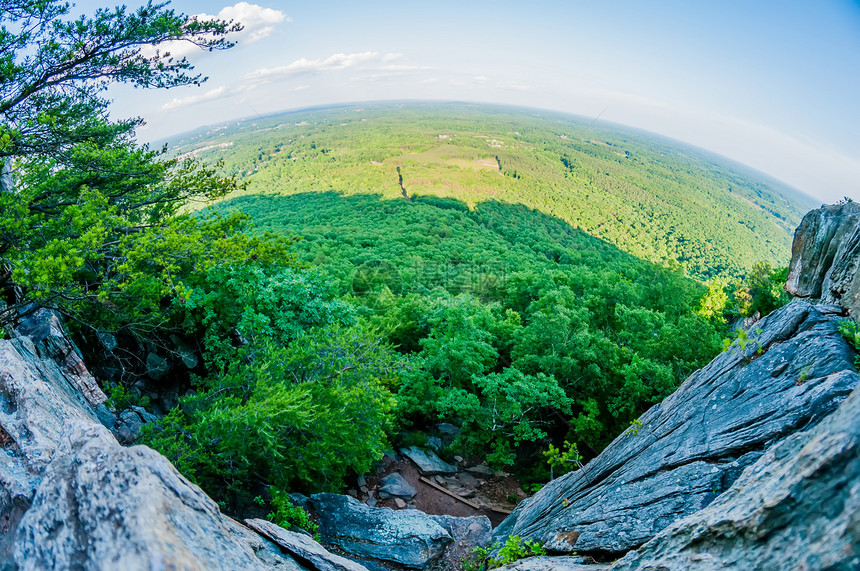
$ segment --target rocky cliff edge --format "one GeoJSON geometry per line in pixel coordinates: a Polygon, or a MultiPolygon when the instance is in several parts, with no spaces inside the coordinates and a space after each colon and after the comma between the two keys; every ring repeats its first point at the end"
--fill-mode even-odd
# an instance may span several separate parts
{"type": "Polygon", "coordinates": [[[513,564],[508,569],[766,569],[860,569],[860,379],[853,365],[857,353],[837,331],[846,314],[857,318],[860,253],[860,206],[850,203],[822,208],[806,215],[796,234],[787,290],[800,297],[749,328],[747,337],[690,377],[673,395],[641,416],[642,426],[623,434],[584,468],[554,480],[516,510],[493,534],[498,541],[512,534],[545,542],[547,548],[557,553],[588,553],[607,561],[625,556],[609,566],[582,566],[564,558],[536,558],[513,564]]]}

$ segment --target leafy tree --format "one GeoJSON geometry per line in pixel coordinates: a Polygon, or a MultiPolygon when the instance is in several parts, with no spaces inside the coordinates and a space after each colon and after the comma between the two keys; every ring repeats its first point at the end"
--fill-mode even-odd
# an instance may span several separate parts
{"type": "Polygon", "coordinates": [[[722,325],[726,323],[725,315],[724,314],[729,303],[729,295],[727,291],[729,285],[728,280],[721,278],[715,278],[709,282],[707,293],[701,298],[697,312],[700,316],[713,321],[722,325]]]}
{"type": "Polygon", "coordinates": [[[500,465],[512,465],[516,457],[516,448],[520,443],[539,441],[548,435],[542,428],[547,422],[544,415],[552,408],[569,414],[571,402],[554,378],[545,374],[527,375],[514,368],[506,368],[500,373],[493,373],[485,376],[475,375],[472,380],[477,390],[471,393],[461,389],[451,389],[438,404],[442,417],[458,420],[463,425],[457,444],[473,453],[485,454],[490,462],[500,465]]]}
{"type": "Polygon", "coordinates": [[[516,326],[511,313],[506,315],[500,305],[485,305],[469,295],[460,295],[453,298],[443,298],[427,319],[431,334],[421,341],[422,349],[419,355],[424,361],[425,368],[436,377],[445,380],[449,387],[467,387],[474,375],[480,375],[489,371],[499,358],[499,347],[505,345],[516,326]]]}
{"type": "Polygon", "coordinates": [[[224,373],[204,380],[197,394],[187,396],[146,438],[146,442],[170,458],[180,470],[213,494],[226,494],[237,504],[246,503],[266,484],[278,489],[339,490],[346,475],[365,473],[385,449],[395,403],[389,387],[396,385],[403,365],[390,349],[361,328],[340,328],[335,326],[313,329],[298,342],[285,347],[270,343],[258,348],[251,361],[232,362],[224,373]]]}
{"type": "Polygon", "coordinates": [[[152,2],[132,12],[125,7],[97,10],[93,17],[70,18],[70,5],[54,0],[1,0],[0,5],[0,163],[12,174],[13,186],[0,193],[0,288],[9,305],[0,316],[0,321],[31,302],[58,308],[82,326],[97,329],[105,326],[89,316],[114,314],[127,330],[146,335],[163,321],[159,311],[163,298],[187,294],[183,279],[220,259],[239,260],[250,254],[237,251],[242,246],[260,247],[271,260],[288,261],[280,248],[265,248],[259,240],[238,238],[247,224],[241,216],[200,223],[177,213],[188,200],[211,200],[237,187],[234,178],[217,176],[216,170],[191,161],[161,160],[165,149],[154,151],[136,144],[132,136],[141,119],[111,121],[103,91],[114,81],[141,87],[170,87],[199,83],[205,79],[191,73],[191,64],[156,48],[166,41],[186,41],[207,49],[225,49],[232,45],[224,35],[241,27],[229,22],[192,19],[152,2]]]}
{"type": "Polygon", "coordinates": [[[189,294],[175,299],[173,310],[176,319],[186,330],[187,334],[199,337],[205,359],[217,370],[221,370],[234,361],[266,344],[285,346],[314,327],[330,325],[356,325],[357,318],[354,309],[345,302],[336,298],[336,293],[331,284],[319,272],[277,265],[246,264],[213,267],[191,283],[193,288],[189,294]]]}
{"type": "Polygon", "coordinates": [[[241,29],[241,25],[215,20],[197,20],[164,8],[167,4],[149,2],[131,13],[126,7],[97,10],[93,17],[69,18],[71,5],[57,0],[0,0],[0,141],[0,159],[33,155],[52,155],[64,161],[79,143],[115,141],[121,135],[130,133],[140,120],[111,123],[104,120],[107,101],[99,95],[112,82],[128,83],[138,87],[166,88],[199,83],[205,78],[190,73],[193,68],[186,58],[176,59],[168,52],[151,48],[169,41],[185,41],[209,50],[224,49],[233,45],[224,37],[227,33],[241,29]]]}
{"type": "Polygon", "coordinates": [[[745,278],[745,284],[749,291],[752,301],[749,309],[750,313],[758,313],[765,315],[785,305],[791,299],[784,288],[788,273],[788,267],[774,269],[768,262],[758,262],[752,268],[745,278]]]}

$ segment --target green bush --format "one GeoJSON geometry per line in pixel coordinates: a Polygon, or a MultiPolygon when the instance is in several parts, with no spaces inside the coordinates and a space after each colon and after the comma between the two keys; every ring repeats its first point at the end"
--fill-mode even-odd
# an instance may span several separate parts
{"type": "Polygon", "coordinates": [[[173,318],[181,324],[186,334],[200,338],[206,360],[215,370],[222,369],[239,358],[241,353],[254,352],[259,345],[267,343],[284,346],[314,327],[330,325],[354,326],[357,321],[356,312],[349,304],[337,298],[337,293],[332,285],[319,271],[274,264],[245,263],[212,267],[192,283],[188,293],[173,303],[173,318]]]}
{"type": "Polygon", "coordinates": [[[471,556],[461,562],[464,571],[484,571],[498,567],[529,557],[546,555],[547,553],[540,542],[533,540],[523,541],[518,535],[510,535],[504,544],[497,543],[489,547],[479,547],[474,549],[471,556]],[[496,556],[491,555],[495,550],[496,556]]]}
{"type": "Polygon", "coordinates": [[[319,525],[311,519],[307,511],[299,506],[295,506],[290,499],[287,492],[274,488],[270,488],[270,492],[272,496],[272,507],[276,510],[267,515],[267,519],[280,526],[288,530],[296,528],[309,532],[319,541],[319,525]]]}
{"type": "Polygon", "coordinates": [[[472,381],[476,391],[471,393],[461,389],[450,389],[437,405],[443,417],[459,421],[463,427],[453,445],[469,453],[485,454],[489,462],[496,465],[513,465],[516,455],[516,448],[520,443],[538,441],[548,436],[542,428],[544,412],[554,408],[569,414],[572,401],[566,395],[555,379],[542,373],[527,375],[514,368],[508,368],[499,373],[472,376],[472,381]]]}
{"type": "Polygon", "coordinates": [[[135,394],[130,392],[120,383],[106,387],[105,391],[108,397],[107,406],[114,409],[118,412],[126,409],[132,406],[139,406],[145,408],[149,407],[150,403],[149,397],[135,394]]]}
{"type": "Polygon", "coordinates": [[[265,484],[283,490],[338,491],[347,475],[366,473],[387,447],[386,435],[391,426],[395,401],[388,387],[396,385],[403,363],[392,350],[362,328],[331,327],[314,329],[286,348],[269,343],[257,348],[254,354],[227,367],[224,373],[200,382],[197,394],[182,397],[180,406],[165,417],[156,429],[148,431],[145,441],[171,459],[180,470],[216,497],[226,497],[236,504],[248,503],[265,484]]]}
{"type": "Polygon", "coordinates": [[[497,567],[520,560],[527,557],[536,556],[543,556],[547,553],[542,544],[535,540],[526,540],[524,543],[519,536],[511,535],[502,546],[499,550],[497,557],[489,559],[490,567],[497,567]]]}
{"type": "MultiPolygon", "coordinates": [[[[842,335],[853,347],[859,354],[860,352],[860,328],[855,320],[846,319],[841,321],[839,327],[839,331],[842,335]]],[[[860,354],[855,358],[855,367],[860,368],[860,354]]]]}

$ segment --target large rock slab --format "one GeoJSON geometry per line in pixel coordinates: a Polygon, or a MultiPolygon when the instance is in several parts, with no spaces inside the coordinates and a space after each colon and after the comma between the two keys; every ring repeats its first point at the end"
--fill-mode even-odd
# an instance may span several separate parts
{"type": "Polygon", "coordinates": [[[52,360],[39,358],[35,345],[27,338],[12,340],[0,340],[0,550],[0,560],[4,560],[4,545],[8,544],[9,533],[29,506],[45,469],[55,457],[64,425],[74,421],[98,424],[96,415],[81,394],[70,384],[64,371],[52,360]]]}
{"type": "Polygon", "coordinates": [[[253,530],[271,540],[301,561],[306,563],[314,569],[321,571],[367,571],[367,568],[353,561],[329,552],[317,542],[306,535],[286,530],[266,520],[250,519],[244,522],[253,530]]]}
{"type": "Polygon", "coordinates": [[[754,464],[745,470],[733,485],[706,508],[670,526],[636,552],[631,552],[612,567],[613,571],[628,571],[650,569],[672,570],[825,569],[860,569],[860,390],[855,390],[836,412],[813,429],[798,433],[773,446],[754,464]]]}
{"type": "Polygon", "coordinates": [[[107,401],[107,397],[85,365],[78,349],[65,333],[59,315],[52,310],[41,308],[24,314],[15,328],[15,336],[19,339],[27,339],[32,343],[36,353],[41,359],[50,360],[59,365],[68,382],[82,395],[89,405],[95,408],[107,401]]]}
{"type": "Polygon", "coordinates": [[[59,330],[48,313],[46,324],[30,323],[26,336],[0,342],[0,460],[0,567],[2,571],[64,569],[279,569],[283,571],[297,571],[301,568],[276,545],[219,513],[218,506],[199,489],[181,476],[163,456],[146,447],[123,448],[101,423],[97,412],[104,407],[91,391],[73,378],[85,369],[70,366],[68,351],[50,351],[50,347],[72,347],[54,334],[59,330]]]}
{"type": "Polygon", "coordinates": [[[402,449],[399,451],[413,462],[414,462],[421,472],[425,475],[451,475],[457,473],[457,467],[449,464],[440,459],[434,452],[428,450],[424,450],[414,446],[402,449]]]}
{"type": "Polygon", "coordinates": [[[572,571],[604,571],[611,568],[607,565],[602,565],[590,564],[586,558],[575,556],[543,556],[539,557],[530,557],[496,568],[496,571],[557,571],[561,570],[572,571]]]}
{"type": "Polygon", "coordinates": [[[785,289],[794,296],[820,300],[825,303],[840,304],[855,320],[860,319],[860,234],[860,203],[849,202],[841,204],[825,206],[807,213],[795,233],[792,251],[792,259],[785,289]]]}
{"type": "Polygon", "coordinates": [[[854,353],[837,332],[839,320],[826,309],[797,300],[766,317],[747,333],[752,341],[743,348],[736,344],[693,375],[671,396],[642,415],[639,431],[624,433],[583,469],[553,480],[527,502],[522,503],[494,532],[494,540],[502,541],[511,534],[543,542],[548,549],[563,552],[592,552],[617,555],[638,547],[675,522],[708,506],[769,448],[799,430],[810,428],[834,411],[860,381],[852,366],[854,353]]]}
{"type": "Polygon", "coordinates": [[[397,510],[370,507],[348,496],[324,493],[311,496],[310,503],[318,518],[323,543],[337,548],[373,569],[399,568],[424,569],[446,559],[445,555],[449,548],[454,547],[465,553],[489,539],[490,523],[486,517],[457,518],[448,516],[431,516],[416,510],[397,510]]]}
{"type": "MultiPolygon", "coordinates": [[[[94,569],[268,569],[271,565],[258,557],[253,546],[232,521],[220,514],[217,504],[178,473],[163,456],[144,446],[125,448],[119,445],[107,429],[99,424],[76,421],[68,424],[62,435],[56,457],[48,466],[30,506],[21,519],[14,534],[12,558],[21,570],[89,568],[94,569]]],[[[273,549],[268,555],[288,562],[273,549]]]]}

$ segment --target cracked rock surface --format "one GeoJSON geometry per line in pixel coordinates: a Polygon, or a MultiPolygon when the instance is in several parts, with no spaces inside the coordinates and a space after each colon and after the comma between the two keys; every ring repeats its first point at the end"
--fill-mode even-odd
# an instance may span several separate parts
{"type": "Polygon", "coordinates": [[[520,506],[494,531],[494,540],[502,540],[511,534],[544,542],[547,549],[563,552],[622,554],[641,545],[672,524],[708,506],[715,498],[731,487],[744,470],[760,459],[767,449],[796,432],[810,428],[832,413],[860,382],[852,367],[854,353],[837,331],[839,320],[830,306],[816,306],[796,300],[762,320],[748,331],[750,341],[744,348],[737,344],[692,375],[676,392],[641,416],[642,426],[619,437],[583,469],[557,478],[520,506]]]}
{"type": "MultiPolygon", "coordinates": [[[[96,392],[85,388],[88,375],[82,366],[70,367],[68,351],[46,351],[45,347],[67,347],[60,338],[28,336],[0,341],[0,472],[0,570],[157,569],[209,570],[226,569],[277,569],[288,571],[302,568],[275,544],[220,513],[217,505],[197,487],[180,475],[165,457],[144,446],[123,448],[102,424],[98,415],[105,412],[96,392]]],[[[50,331],[53,325],[47,313],[43,330],[50,331]]]]}
{"type": "Polygon", "coordinates": [[[807,213],[795,233],[792,249],[792,259],[785,289],[793,295],[801,298],[820,300],[824,303],[841,305],[849,315],[856,320],[860,319],[860,253],[860,204],[851,202],[827,206],[807,213]]]}
{"type": "Polygon", "coordinates": [[[732,487],[706,508],[669,527],[636,552],[630,553],[613,567],[614,571],[629,571],[650,569],[683,570],[819,569],[852,570],[860,568],[860,389],[858,389],[829,417],[813,428],[796,434],[773,446],[738,478],[732,487]]]}

